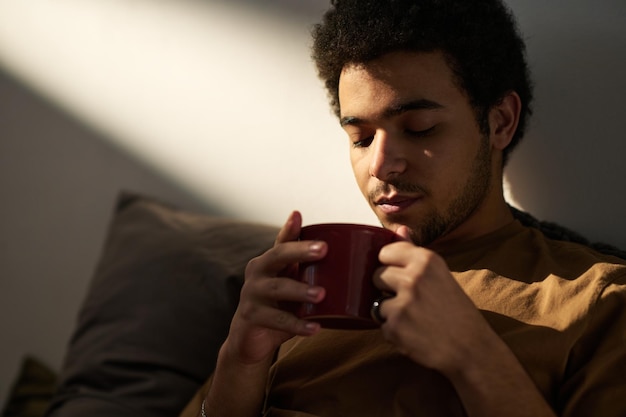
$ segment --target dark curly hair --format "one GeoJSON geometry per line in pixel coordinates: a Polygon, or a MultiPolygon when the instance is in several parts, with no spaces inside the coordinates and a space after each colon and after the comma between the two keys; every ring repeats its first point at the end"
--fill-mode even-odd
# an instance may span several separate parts
{"type": "Polygon", "coordinates": [[[333,111],[339,116],[338,88],[341,71],[348,64],[365,63],[392,51],[442,52],[456,77],[457,85],[466,92],[475,111],[478,123],[483,133],[489,133],[488,113],[508,92],[515,91],[520,96],[522,105],[519,124],[510,144],[505,150],[503,156],[505,163],[511,150],[518,144],[524,133],[528,117],[531,113],[532,85],[525,55],[525,46],[512,14],[500,0],[331,0],[331,7],[325,14],[321,23],[315,25],[312,32],[313,38],[312,56],[316,64],[319,76],[328,90],[333,111]]]}

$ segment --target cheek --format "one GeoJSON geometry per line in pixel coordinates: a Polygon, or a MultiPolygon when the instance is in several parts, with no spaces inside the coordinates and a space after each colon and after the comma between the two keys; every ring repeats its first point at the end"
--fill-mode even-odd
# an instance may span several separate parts
{"type": "Polygon", "coordinates": [[[353,150],[350,155],[350,159],[353,172],[355,178],[358,186],[363,194],[367,196],[367,188],[369,181],[370,176],[369,173],[369,164],[365,155],[362,153],[353,150]]]}
{"type": "Polygon", "coordinates": [[[468,173],[467,160],[471,157],[465,154],[467,149],[458,149],[459,147],[454,144],[450,146],[446,146],[443,140],[435,145],[424,148],[417,148],[413,150],[415,156],[411,161],[411,175],[408,179],[427,190],[435,200],[443,202],[450,198],[450,196],[455,194],[462,188],[468,173]]]}
{"type": "Polygon", "coordinates": [[[477,151],[479,153],[479,145],[462,147],[460,146],[450,148],[450,151],[440,156],[437,162],[437,166],[434,172],[436,174],[433,180],[435,182],[441,198],[449,200],[454,198],[459,194],[464,192],[467,185],[468,178],[473,174],[475,168],[477,151]]]}

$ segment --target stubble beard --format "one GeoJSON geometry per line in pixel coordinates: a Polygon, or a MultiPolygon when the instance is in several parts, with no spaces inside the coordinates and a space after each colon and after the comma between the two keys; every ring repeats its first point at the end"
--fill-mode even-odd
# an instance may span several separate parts
{"type": "MultiPolygon", "coordinates": [[[[476,154],[467,180],[461,188],[459,193],[444,210],[432,209],[429,213],[425,214],[418,224],[406,224],[410,230],[410,237],[414,244],[421,246],[427,246],[457,228],[471,216],[484,201],[490,190],[492,173],[491,168],[491,152],[489,140],[486,136],[481,140],[481,145],[476,154]]],[[[401,192],[409,192],[417,190],[424,191],[424,189],[413,184],[409,184],[401,180],[392,180],[386,183],[401,192]]]]}

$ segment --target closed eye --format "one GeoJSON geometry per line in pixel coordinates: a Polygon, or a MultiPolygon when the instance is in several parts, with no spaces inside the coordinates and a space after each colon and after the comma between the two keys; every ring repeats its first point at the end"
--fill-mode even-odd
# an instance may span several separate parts
{"type": "Polygon", "coordinates": [[[419,131],[408,129],[405,130],[405,133],[410,136],[420,138],[425,137],[432,133],[434,130],[436,126],[431,126],[433,127],[423,130],[419,130],[419,131]]]}
{"type": "Polygon", "coordinates": [[[374,136],[370,136],[370,137],[352,142],[352,146],[355,148],[366,148],[370,146],[374,139],[374,136]]]}

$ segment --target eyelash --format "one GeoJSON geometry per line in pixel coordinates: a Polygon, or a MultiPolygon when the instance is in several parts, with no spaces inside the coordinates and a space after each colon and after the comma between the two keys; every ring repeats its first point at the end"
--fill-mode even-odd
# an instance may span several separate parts
{"type": "Polygon", "coordinates": [[[366,148],[370,145],[374,138],[374,136],[370,136],[362,140],[359,140],[352,143],[352,146],[355,148],[366,148]]]}
{"type": "Polygon", "coordinates": [[[437,126],[431,126],[433,127],[424,130],[418,131],[413,131],[408,129],[404,131],[410,136],[417,137],[419,137],[419,138],[428,136],[435,128],[437,126]]]}
{"type": "MultiPolygon", "coordinates": [[[[405,132],[408,136],[416,138],[420,138],[427,137],[435,128],[435,126],[431,127],[431,128],[419,131],[413,131],[406,128],[405,132]]],[[[356,141],[352,144],[354,148],[365,148],[369,146],[373,140],[375,136],[371,136],[361,140],[356,141]]]]}

